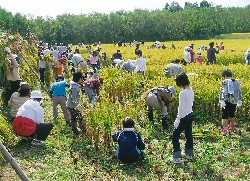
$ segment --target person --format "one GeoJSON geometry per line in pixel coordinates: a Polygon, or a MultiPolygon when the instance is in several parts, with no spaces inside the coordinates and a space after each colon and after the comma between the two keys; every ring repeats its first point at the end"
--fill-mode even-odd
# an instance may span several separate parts
{"type": "Polygon", "coordinates": [[[79,135],[82,132],[84,135],[86,132],[86,126],[84,122],[83,123],[83,118],[81,112],[80,97],[81,89],[81,85],[85,76],[85,75],[80,72],[81,71],[76,71],[78,72],[73,73],[73,79],[74,80],[70,81],[70,92],[67,98],[67,102],[66,103],[67,107],[70,112],[71,116],[71,124],[72,130],[75,135],[79,135]],[[79,124],[80,130],[77,125],[77,124],[79,124]]]}
{"type": "Polygon", "coordinates": [[[250,48],[249,48],[246,53],[245,56],[245,58],[246,64],[250,65],[250,48]]]}
{"type": "Polygon", "coordinates": [[[135,60],[130,60],[129,58],[129,60],[124,62],[121,67],[122,70],[125,71],[132,73],[134,71],[135,67],[133,65],[135,62],[135,60]]]}
{"type": "Polygon", "coordinates": [[[31,141],[31,144],[36,145],[44,145],[44,142],[47,138],[53,128],[53,123],[49,122],[44,123],[44,111],[42,107],[41,106],[43,97],[40,91],[32,91],[31,94],[30,99],[25,102],[18,110],[17,114],[13,122],[13,129],[15,133],[22,136],[29,137],[31,141]]]}
{"type": "Polygon", "coordinates": [[[94,106],[99,95],[99,91],[101,86],[103,83],[103,78],[101,77],[94,77],[94,71],[90,70],[88,73],[89,75],[89,79],[84,83],[83,90],[87,93],[89,100],[90,104],[93,106],[94,106]]]}
{"type": "Polygon", "coordinates": [[[224,50],[224,43],[222,42],[220,42],[218,46],[219,51],[220,50],[224,50]]]}
{"type": "Polygon", "coordinates": [[[122,61],[122,55],[120,51],[121,50],[117,50],[117,52],[112,55],[112,65],[117,67],[117,64],[122,61]]]}
{"type": "Polygon", "coordinates": [[[153,120],[153,109],[155,109],[161,112],[162,127],[163,129],[167,129],[167,117],[168,111],[167,113],[167,108],[172,100],[172,98],[175,93],[176,92],[174,87],[172,86],[167,87],[159,86],[160,87],[155,87],[147,91],[143,94],[143,97],[145,97],[148,115],[148,120],[152,122],[153,120]]]}
{"type": "Polygon", "coordinates": [[[58,115],[58,110],[57,108],[58,104],[60,105],[64,115],[64,118],[66,122],[66,124],[70,125],[70,113],[68,109],[67,110],[66,101],[67,101],[66,94],[66,88],[70,86],[69,85],[65,80],[64,82],[64,78],[61,74],[60,76],[58,76],[55,83],[51,86],[50,91],[50,97],[52,98],[53,104],[53,118],[56,119],[57,119],[58,115]]]}
{"type": "Polygon", "coordinates": [[[185,63],[184,61],[185,65],[191,62],[191,56],[190,51],[190,47],[185,47],[184,50],[184,59],[185,63]]]}
{"type": "Polygon", "coordinates": [[[190,60],[191,64],[193,62],[195,62],[195,54],[193,50],[194,48],[194,44],[191,44],[190,47],[190,54],[191,58],[190,60]]]}
{"type": "Polygon", "coordinates": [[[104,67],[108,67],[109,63],[108,65],[108,58],[106,52],[102,52],[103,64],[104,67]]]}
{"type": "Polygon", "coordinates": [[[13,121],[16,116],[18,110],[26,101],[30,99],[30,86],[29,84],[25,82],[21,82],[20,85],[20,89],[19,87],[18,92],[14,92],[11,96],[10,100],[8,102],[8,106],[11,108],[10,113],[10,114],[12,118],[13,121]]]}
{"type": "Polygon", "coordinates": [[[112,134],[112,138],[114,142],[118,142],[118,146],[119,145],[117,149],[116,155],[121,162],[126,163],[131,163],[144,159],[144,158],[142,151],[140,151],[145,149],[145,144],[142,139],[139,133],[135,131],[134,130],[134,126],[135,124],[131,117],[125,117],[125,119],[123,121],[123,129],[122,129],[113,135],[112,134]]]}
{"type": "Polygon", "coordinates": [[[73,71],[71,72],[75,72],[79,70],[77,70],[78,68],[78,64],[80,64],[80,66],[82,70],[82,71],[86,72],[87,70],[87,63],[85,59],[84,59],[80,53],[80,51],[77,47],[75,50],[75,54],[73,56],[71,60],[72,62],[73,67],[72,68],[73,71]]]}
{"type": "Polygon", "coordinates": [[[93,70],[94,70],[94,73],[96,73],[99,69],[98,63],[99,61],[98,53],[95,49],[89,59],[90,62],[93,70]]]}
{"type": "Polygon", "coordinates": [[[173,41],[171,45],[172,49],[176,49],[175,44],[174,45],[173,41]]]}
{"type": "Polygon", "coordinates": [[[45,60],[43,58],[43,53],[41,53],[39,57],[39,67],[40,77],[40,81],[44,86],[45,82],[45,73],[47,64],[45,60]]]}
{"type": "Polygon", "coordinates": [[[242,99],[242,94],[240,82],[236,79],[234,79],[232,73],[229,69],[225,69],[222,73],[222,77],[225,79],[222,82],[221,89],[220,87],[219,103],[221,104],[222,110],[222,130],[221,134],[225,136],[227,134],[228,126],[228,122],[230,122],[230,128],[233,132],[235,129],[236,123],[235,114],[237,105],[239,108],[242,104],[241,97],[242,99]]]}
{"type": "Polygon", "coordinates": [[[192,110],[194,99],[194,94],[193,89],[189,87],[190,83],[187,75],[183,73],[177,76],[175,81],[177,86],[183,89],[180,93],[179,96],[179,102],[178,111],[176,119],[174,123],[174,129],[172,134],[173,154],[172,162],[175,163],[182,163],[182,161],[181,156],[186,157],[186,159],[191,160],[193,159],[193,140],[192,131],[193,113],[192,115],[193,110],[192,110]],[[180,148],[180,141],[179,143],[180,136],[183,131],[184,131],[186,139],[185,147],[185,151],[182,155],[181,153],[180,148]]]}
{"type": "Polygon", "coordinates": [[[157,49],[160,48],[160,42],[161,41],[157,40],[156,39],[155,46],[157,49]]]}
{"type": "Polygon", "coordinates": [[[20,59],[17,55],[11,53],[11,51],[9,47],[5,47],[5,51],[7,54],[7,62],[8,68],[7,79],[10,83],[10,88],[8,97],[5,99],[9,100],[11,96],[14,92],[17,92],[20,86],[21,79],[19,73],[19,67],[20,67],[19,63],[20,59]]]}
{"type": "Polygon", "coordinates": [[[204,62],[204,58],[201,54],[201,52],[197,52],[197,56],[196,59],[197,57],[197,62],[201,64],[205,63],[204,62]]]}
{"type": "Polygon", "coordinates": [[[214,47],[214,42],[210,42],[209,44],[210,48],[208,50],[207,48],[207,53],[208,63],[212,63],[210,64],[216,63],[216,58],[215,54],[218,54],[219,52],[219,50],[216,50],[214,47]]]}
{"type": "Polygon", "coordinates": [[[163,44],[162,47],[162,49],[166,49],[167,48],[165,44],[163,44]]]}
{"type": "Polygon", "coordinates": [[[141,73],[145,74],[146,70],[146,61],[143,57],[142,55],[142,51],[141,50],[137,50],[136,53],[137,57],[138,57],[134,64],[132,65],[134,66],[137,73],[141,73]]]}
{"type": "Polygon", "coordinates": [[[176,59],[173,61],[165,67],[164,72],[164,73],[167,78],[172,78],[170,77],[176,76],[184,72],[183,71],[183,70],[179,63],[180,63],[180,60],[178,59],[176,59]]]}

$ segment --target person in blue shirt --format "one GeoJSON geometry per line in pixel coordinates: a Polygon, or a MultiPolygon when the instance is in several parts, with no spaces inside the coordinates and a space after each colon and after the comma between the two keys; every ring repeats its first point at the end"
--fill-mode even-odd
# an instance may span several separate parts
{"type": "Polygon", "coordinates": [[[118,148],[116,153],[119,160],[124,163],[132,163],[144,159],[141,150],[145,149],[145,145],[139,133],[135,131],[134,130],[134,122],[130,117],[126,117],[123,121],[123,129],[113,135],[112,136],[114,142],[118,142],[119,147],[118,148]]]}
{"type": "Polygon", "coordinates": [[[53,103],[53,117],[55,120],[58,116],[58,110],[57,108],[58,104],[60,105],[64,115],[64,119],[65,119],[67,124],[70,125],[70,120],[71,118],[69,110],[67,109],[66,102],[67,101],[66,94],[66,88],[69,87],[69,84],[65,81],[63,76],[59,75],[56,80],[56,81],[51,87],[50,91],[50,95],[52,99],[53,103]]]}

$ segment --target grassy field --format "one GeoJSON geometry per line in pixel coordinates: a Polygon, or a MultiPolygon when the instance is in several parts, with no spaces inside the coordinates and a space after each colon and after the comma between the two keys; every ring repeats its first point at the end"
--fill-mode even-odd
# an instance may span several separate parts
{"type": "MultiPolygon", "coordinates": [[[[153,123],[148,123],[144,103],[140,97],[144,91],[157,85],[175,85],[173,78],[167,80],[162,73],[165,65],[175,58],[183,58],[183,47],[192,43],[185,41],[174,42],[177,49],[146,49],[154,43],[147,43],[141,48],[147,61],[147,74],[145,78],[134,74],[125,74],[114,68],[107,68],[100,71],[105,80],[101,93],[102,98],[96,109],[92,109],[85,105],[83,110],[88,128],[88,133],[86,137],[74,137],[70,128],[66,126],[61,113],[57,120],[52,120],[52,103],[48,96],[44,93],[45,98],[43,106],[45,110],[45,120],[54,122],[55,126],[44,147],[38,147],[21,141],[16,136],[14,146],[9,148],[10,152],[16,159],[31,180],[250,180],[250,134],[247,128],[249,123],[249,100],[250,80],[249,67],[244,64],[244,55],[250,44],[250,40],[224,40],[225,50],[218,54],[218,65],[203,65],[195,64],[184,66],[184,71],[188,73],[198,73],[198,77],[190,77],[191,85],[195,93],[195,102],[194,106],[195,118],[193,127],[194,143],[194,160],[190,162],[186,160],[180,165],[172,164],[169,159],[172,155],[172,147],[171,134],[173,127],[173,122],[177,112],[179,88],[169,111],[169,129],[163,133],[161,129],[161,124],[156,115],[153,123]],[[237,132],[231,132],[226,136],[220,136],[220,122],[221,118],[217,106],[219,89],[221,80],[221,71],[225,68],[230,68],[234,74],[241,82],[243,94],[243,107],[237,110],[237,132]],[[108,135],[118,130],[122,120],[126,116],[131,116],[136,122],[135,129],[139,131],[146,144],[145,154],[149,161],[125,165],[119,162],[114,156],[117,145],[111,141],[106,139],[108,135]]],[[[0,158],[0,180],[20,180],[14,171],[6,161],[0,158]]],[[[106,51],[109,56],[119,48],[123,54],[124,59],[135,59],[134,47],[115,47],[111,45],[102,45],[102,51],[106,51]]],[[[206,45],[212,40],[191,41],[195,44],[195,51],[199,51],[197,46],[206,45]]],[[[85,59],[88,55],[85,50],[80,49],[85,59]]],[[[181,144],[184,148],[184,135],[181,135],[181,144]]],[[[164,42],[169,47],[172,42],[164,42]]],[[[213,40],[218,43],[222,40],[213,40]]],[[[4,112],[8,111],[5,105],[4,112]]]]}

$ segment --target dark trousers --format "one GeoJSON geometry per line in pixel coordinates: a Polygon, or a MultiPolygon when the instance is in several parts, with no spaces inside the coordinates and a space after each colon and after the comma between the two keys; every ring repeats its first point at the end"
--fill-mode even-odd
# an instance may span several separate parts
{"type": "Polygon", "coordinates": [[[174,157],[176,158],[181,157],[180,146],[179,140],[180,138],[180,134],[184,131],[185,136],[186,140],[185,147],[185,153],[188,155],[192,156],[193,154],[193,143],[192,128],[193,116],[191,112],[190,114],[189,114],[180,120],[179,126],[175,129],[173,131],[172,140],[174,152],[174,157]]]}
{"type": "Polygon", "coordinates": [[[53,123],[47,122],[49,123],[43,123],[37,124],[36,129],[36,136],[37,140],[40,140],[45,141],[50,133],[50,132],[53,128],[53,123]]]}
{"type": "Polygon", "coordinates": [[[44,85],[45,74],[46,68],[39,68],[40,76],[40,80],[44,85]]]}
{"type": "Polygon", "coordinates": [[[84,135],[86,132],[86,126],[84,122],[83,123],[83,118],[81,112],[78,110],[73,108],[69,108],[68,106],[68,109],[71,115],[71,124],[73,133],[77,135],[80,134],[80,129],[79,131],[77,127],[78,127],[77,125],[78,123],[79,127],[84,135]]]}

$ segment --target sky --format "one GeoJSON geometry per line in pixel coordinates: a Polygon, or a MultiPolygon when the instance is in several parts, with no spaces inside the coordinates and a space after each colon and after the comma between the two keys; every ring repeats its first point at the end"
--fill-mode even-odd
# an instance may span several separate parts
{"type": "MultiPolygon", "coordinates": [[[[186,1],[193,3],[197,2],[198,4],[203,0],[0,0],[0,7],[14,14],[18,12],[31,18],[34,18],[38,16],[47,17],[51,17],[55,18],[57,15],[61,15],[66,13],[75,15],[80,14],[88,14],[92,12],[108,13],[121,10],[128,11],[132,11],[137,8],[150,10],[163,9],[166,3],[170,4],[174,1],[179,3],[183,7],[186,1]]],[[[213,5],[221,5],[224,7],[244,7],[250,4],[250,0],[206,0],[209,2],[213,3],[213,5]]]]}

